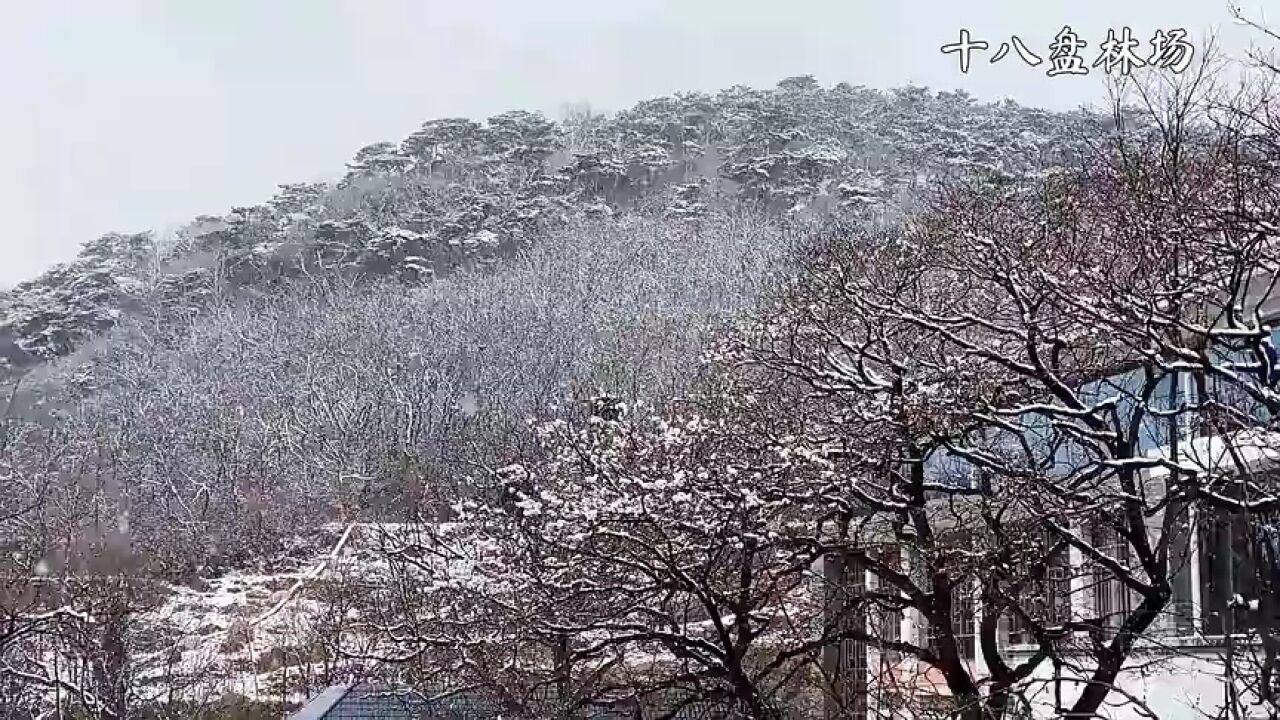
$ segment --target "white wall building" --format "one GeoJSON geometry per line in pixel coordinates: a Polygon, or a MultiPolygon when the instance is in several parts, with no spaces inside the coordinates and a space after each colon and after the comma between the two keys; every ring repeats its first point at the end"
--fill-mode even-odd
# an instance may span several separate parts
{"type": "MultiPolygon", "coordinates": [[[[1257,571],[1257,549],[1248,533],[1261,522],[1255,517],[1213,518],[1197,517],[1198,531],[1187,535],[1187,545],[1176,550],[1184,558],[1173,579],[1174,596],[1163,616],[1143,635],[1100,713],[1108,718],[1179,720],[1271,717],[1250,687],[1257,681],[1263,657],[1257,633],[1249,633],[1247,625],[1258,620],[1260,612],[1227,610],[1233,594],[1255,599],[1263,590],[1257,571]],[[1224,613],[1240,624],[1230,644],[1224,634],[1224,613]],[[1237,678],[1231,686],[1226,679],[1229,673],[1237,678]],[[1235,687],[1234,700],[1229,697],[1228,686],[1235,687]]],[[[831,717],[921,717],[921,710],[950,695],[940,672],[913,657],[879,652],[863,643],[846,642],[843,648],[828,653],[828,673],[839,663],[842,669],[868,681],[845,691],[850,694],[866,693],[866,700],[828,711],[831,717]]],[[[1043,599],[1048,617],[1058,620],[1105,617],[1116,628],[1135,603],[1135,597],[1111,575],[1092,572],[1079,551],[1071,549],[1068,563],[1050,572],[1043,599]]],[[[1227,442],[1215,437],[1186,438],[1178,452],[1179,463],[1221,473],[1244,462],[1249,474],[1280,472],[1280,434],[1246,430],[1227,442]]],[[[1041,663],[1024,689],[1031,718],[1060,718],[1084,687],[1079,674],[1046,660],[1041,663]]],[[[989,676],[976,637],[984,612],[974,593],[961,593],[951,624],[956,637],[968,641],[962,650],[978,683],[989,676]]],[[[928,625],[916,610],[908,610],[876,627],[866,618],[868,633],[924,647],[928,646],[928,625]]],[[[1013,665],[1031,658],[1037,649],[1005,615],[997,633],[1002,659],[1013,665]]],[[[827,568],[827,584],[852,583],[874,588],[878,581],[870,571],[840,578],[838,561],[827,568]]],[[[1093,545],[1123,564],[1128,560],[1126,545],[1094,534],[1093,545]]],[[[1165,469],[1145,473],[1151,491],[1163,493],[1165,469]]],[[[1090,662],[1088,653],[1066,654],[1067,661],[1090,662]]],[[[1147,522],[1154,535],[1164,518],[1157,514],[1147,522]]],[[[1166,447],[1155,447],[1151,453],[1167,453],[1166,447]]]]}

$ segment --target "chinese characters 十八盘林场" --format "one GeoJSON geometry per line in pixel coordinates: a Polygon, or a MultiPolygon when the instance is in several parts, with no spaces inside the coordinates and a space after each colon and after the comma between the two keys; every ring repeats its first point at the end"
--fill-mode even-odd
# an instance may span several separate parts
{"type": "MultiPolygon", "coordinates": [[[[1143,45],[1128,26],[1122,27],[1117,35],[1116,29],[1108,29],[1106,38],[1098,44],[1098,52],[1090,64],[1084,50],[1090,45],[1069,26],[1063,26],[1048,47],[1048,77],[1089,74],[1092,68],[1098,68],[1106,74],[1127,76],[1135,69],[1147,67],[1181,73],[1189,66],[1195,53],[1194,45],[1187,39],[1187,30],[1180,28],[1156,31],[1147,43],[1153,49],[1145,53],[1141,51],[1143,45]]],[[[942,54],[958,54],[961,73],[969,73],[974,51],[987,51],[992,43],[973,38],[969,30],[961,28],[958,41],[941,46],[942,54]]],[[[1002,42],[990,58],[989,63],[1001,62],[1013,49],[1023,62],[1034,68],[1046,62],[1045,58],[1035,52],[1019,36],[1013,35],[1009,42],[1002,42]]]]}

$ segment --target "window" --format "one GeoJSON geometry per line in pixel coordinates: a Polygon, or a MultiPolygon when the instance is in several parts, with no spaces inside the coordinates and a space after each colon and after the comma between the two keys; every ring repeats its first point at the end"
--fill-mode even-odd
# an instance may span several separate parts
{"type": "MultiPolygon", "coordinates": [[[[1243,389],[1238,381],[1212,376],[1206,379],[1209,396],[1223,406],[1200,414],[1214,417],[1204,417],[1198,431],[1202,434],[1211,434],[1215,432],[1226,432],[1243,427],[1258,427],[1267,425],[1272,417],[1266,407],[1251,396],[1243,389]]],[[[1217,351],[1215,361],[1224,364],[1238,364],[1244,366],[1253,366],[1259,361],[1252,347],[1224,347],[1217,351]]],[[[1280,345],[1280,330],[1276,330],[1271,337],[1272,345],[1280,345]]],[[[1244,377],[1249,377],[1253,372],[1243,372],[1244,377]]]]}
{"type": "Polygon", "coordinates": [[[1225,632],[1224,618],[1232,595],[1239,594],[1247,598],[1259,598],[1263,590],[1262,576],[1257,561],[1259,557],[1259,540],[1265,540],[1264,529],[1270,527],[1270,523],[1260,523],[1260,517],[1207,509],[1201,512],[1197,530],[1200,549],[1199,558],[1200,584],[1200,619],[1202,630],[1207,635],[1219,635],[1225,632]]]}
{"type": "Polygon", "coordinates": [[[942,449],[930,453],[924,461],[924,473],[926,481],[950,488],[969,488],[974,487],[978,479],[976,468],[966,459],[942,449]]]}
{"type": "MultiPolygon", "coordinates": [[[[1091,568],[1093,607],[1095,616],[1099,618],[1102,627],[1112,631],[1118,630],[1133,608],[1133,593],[1115,573],[1101,564],[1094,562],[1091,568]]],[[[1112,527],[1101,522],[1092,527],[1091,544],[1098,551],[1126,568],[1130,567],[1130,544],[1112,527]]]]}
{"type": "Polygon", "coordinates": [[[1254,537],[1255,567],[1258,577],[1261,604],[1263,611],[1271,614],[1270,625],[1274,628],[1276,620],[1276,592],[1280,587],[1280,518],[1270,517],[1257,523],[1254,529],[1254,537]]]}
{"type": "MultiPolygon", "coordinates": [[[[857,599],[865,596],[867,574],[863,563],[850,554],[829,554],[824,561],[824,572],[827,587],[826,622],[829,628],[837,630],[864,628],[867,619],[863,604],[857,599]]],[[[869,680],[867,643],[860,638],[846,638],[837,643],[829,643],[823,650],[823,671],[826,678],[835,683],[828,701],[849,710],[853,717],[865,717],[867,688],[869,680]]]]}
{"type": "Polygon", "coordinates": [[[1265,406],[1254,398],[1237,382],[1216,377],[1206,378],[1207,394],[1216,404],[1207,405],[1195,415],[1196,424],[1192,429],[1196,435],[1205,436],[1228,433],[1247,428],[1265,426],[1269,420],[1269,414],[1265,406]]]}
{"type": "MultiPolygon", "coordinates": [[[[1018,607],[1038,624],[1050,626],[1067,621],[1071,616],[1070,556],[1066,549],[1062,549],[1049,560],[1043,579],[1039,580],[1028,580],[1018,600],[1018,607]]],[[[1012,644],[1032,644],[1036,642],[1029,626],[1017,613],[1010,609],[1005,611],[1008,631],[1008,641],[1012,644]]],[[[1045,552],[1054,545],[1047,531],[1040,540],[1045,552]]]]}
{"type": "Polygon", "coordinates": [[[1170,540],[1169,569],[1171,573],[1173,596],[1165,617],[1161,622],[1166,632],[1174,635],[1185,636],[1193,634],[1197,627],[1196,598],[1197,590],[1194,586],[1194,579],[1198,570],[1195,566],[1197,560],[1192,550],[1199,545],[1192,542],[1193,524],[1187,510],[1183,509],[1181,518],[1172,525],[1173,536],[1170,540]]]}
{"type": "Polygon", "coordinates": [[[1145,401],[1142,396],[1149,380],[1144,369],[1134,369],[1083,385],[1078,392],[1085,402],[1095,402],[1114,397],[1118,398],[1116,409],[1120,425],[1118,429],[1125,429],[1136,412],[1142,413],[1135,442],[1137,453],[1143,453],[1167,444],[1169,433],[1169,420],[1153,413],[1155,411],[1175,408],[1185,388],[1177,388],[1177,375],[1167,374],[1158,378],[1155,388],[1145,401]]]}
{"type": "MultiPolygon", "coordinates": [[[[901,642],[902,611],[877,602],[870,607],[871,631],[873,636],[888,642],[901,642]]],[[[873,555],[876,560],[892,569],[901,571],[903,567],[903,551],[898,545],[886,545],[877,549],[873,555]]],[[[898,588],[876,577],[874,578],[877,594],[890,595],[898,593],[898,588]]]]}
{"type": "MultiPolygon", "coordinates": [[[[950,630],[957,643],[959,655],[967,659],[973,658],[975,651],[975,618],[978,606],[974,580],[971,576],[947,573],[951,588],[950,630]]],[[[919,550],[899,556],[904,568],[916,586],[927,591],[932,589],[931,575],[933,570],[925,552],[919,550]]],[[[932,619],[922,612],[912,613],[918,625],[911,642],[920,644],[935,652],[938,648],[937,641],[940,634],[932,619]]],[[[939,544],[960,545],[973,541],[967,533],[951,531],[934,538],[939,544]]]]}
{"type": "MultiPolygon", "coordinates": [[[[951,598],[951,632],[957,643],[960,657],[971,660],[975,655],[976,630],[975,626],[976,604],[971,581],[967,578],[961,579],[953,579],[951,598]]],[[[929,622],[928,629],[928,648],[936,653],[939,634],[935,625],[929,622]]]]}

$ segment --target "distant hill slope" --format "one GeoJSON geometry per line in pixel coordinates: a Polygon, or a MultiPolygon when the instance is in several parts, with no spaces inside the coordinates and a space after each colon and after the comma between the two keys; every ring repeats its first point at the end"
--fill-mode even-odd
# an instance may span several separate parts
{"type": "Polygon", "coordinates": [[[737,86],[714,94],[690,93],[648,100],[608,117],[581,113],[557,123],[533,112],[509,111],[480,123],[458,118],[431,120],[403,141],[379,143],[359,149],[340,183],[284,185],[267,203],[198,218],[165,242],[148,233],[108,234],[85,244],[75,259],[0,294],[0,364],[17,367],[68,354],[89,337],[114,325],[123,313],[145,310],[159,317],[185,318],[228,290],[265,288],[282,277],[336,272],[395,277],[416,285],[461,268],[485,268],[535,241],[544,231],[582,217],[640,212],[694,219],[717,204],[748,203],[776,213],[818,212],[862,215],[899,209],[923,179],[956,171],[1018,177],[1070,159],[1079,145],[1088,115],[1031,110],[1011,102],[979,103],[963,92],[933,93],[917,86],[885,92],[842,84],[825,89],[808,76],[787,79],[767,91],[737,86]]]}

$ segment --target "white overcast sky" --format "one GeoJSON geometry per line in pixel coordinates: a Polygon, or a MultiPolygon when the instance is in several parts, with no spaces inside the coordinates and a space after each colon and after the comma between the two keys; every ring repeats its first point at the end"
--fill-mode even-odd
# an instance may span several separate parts
{"type": "MultiPolygon", "coordinates": [[[[0,288],[73,256],[80,243],[105,232],[144,230],[267,199],[277,184],[335,176],[362,144],[402,138],[426,119],[447,116],[485,117],[509,109],[535,109],[554,114],[566,103],[585,102],[606,111],[677,90],[717,90],[737,83],[766,87],[787,76],[812,73],[826,85],[841,81],[884,88],[914,83],[937,89],[965,88],[983,100],[1011,96],[1023,103],[1054,108],[1071,108],[1101,98],[1101,76],[1050,78],[1012,54],[994,66],[978,53],[967,76],[938,48],[957,39],[961,26],[995,46],[1015,34],[1043,56],[1056,31],[1070,24],[1095,51],[1109,27],[1129,26],[1144,43],[1157,28],[1185,28],[1200,41],[1215,29],[1227,52],[1242,55],[1254,35],[1230,22],[1225,0],[784,0],[0,0],[0,209],[5,217],[0,242],[0,288]]],[[[1280,0],[1243,0],[1246,10],[1271,7],[1280,17],[1280,0]]]]}

